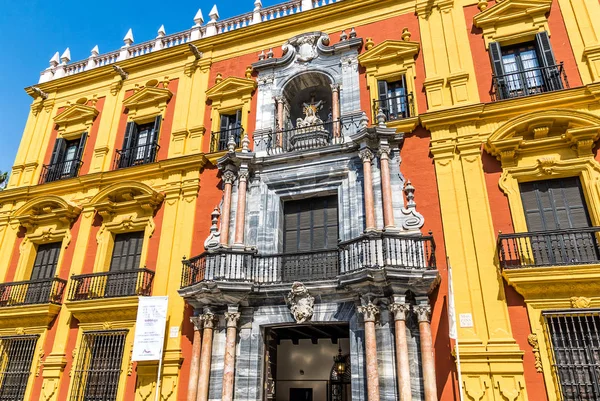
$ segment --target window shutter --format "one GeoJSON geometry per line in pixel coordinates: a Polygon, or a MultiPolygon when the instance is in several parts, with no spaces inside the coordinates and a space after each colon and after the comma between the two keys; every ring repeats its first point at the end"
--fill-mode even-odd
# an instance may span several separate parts
{"type": "Polygon", "coordinates": [[[149,162],[154,162],[156,155],[156,148],[155,144],[158,140],[162,118],[159,114],[155,119],[154,125],[149,138],[146,149],[147,149],[146,156],[149,162]]]}
{"type": "Polygon", "coordinates": [[[83,133],[80,139],[75,157],[76,160],[81,161],[82,159],[83,153],[87,139],[87,132],[83,133]]]}
{"type": "Polygon", "coordinates": [[[122,150],[126,150],[131,148],[133,145],[135,135],[137,130],[137,126],[136,123],[132,122],[128,122],[126,128],[125,134],[122,147],[122,150]]]}
{"type": "Polygon", "coordinates": [[[110,269],[112,271],[118,271],[133,270],[140,267],[142,244],[143,246],[143,237],[144,231],[130,233],[118,234],[115,237],[113,251],[110,269]]]}
{"type": "Polygon", "coordinates": [[[66,150],[66,140],[63,138],[57,138],[54,146],[50,162],[51,166],[52,165],[63,162],[64,154],[66,150]]]}
{"type": "Polygon", "coordinates": [[[543,66],[547,67],[556,65],[555,58],[551,46],[548,34],[546,31],[544,31],[536,34],[536,44],[539,56],[541,60],[543,66]]]}
{"type": "Polygon", "coordinates": [[[42,244],[38,246],[36,257],[30,278],[30,280],[49,279],[54,277],[60,251],[62,243],[60,242],[54,242],[56,243],[42,244]]]}
{"type": "Polygon", "coordinates": [[[241,125],[241,115],[242,111],[241,110],[237,110],[236,112],[235,119],[235,127],[240,127],[241,125]]]}
{"type": "Polygon", "coordinates": [[[504,75],[504,70],[502,60],[502,53],[500,45],[498,42],[489,42],[489,52],[490,58],[494,73],[497,77],[504,75]]]}
{"type": "Polygon", "coordinates": [[[331,249],[337,247],[338,235],[337,196],[329,196],[325,197],[294,201],[289,201],[284,204],[284,253],[292,253],[316,250],[331,249]]]}
{"type": "Polygon", "coordinates": [[[388,89],[388,85],[387,81],[382,80],[378,80],[378,97],[382,104],[385,104],[387,97],[388,89]]]}

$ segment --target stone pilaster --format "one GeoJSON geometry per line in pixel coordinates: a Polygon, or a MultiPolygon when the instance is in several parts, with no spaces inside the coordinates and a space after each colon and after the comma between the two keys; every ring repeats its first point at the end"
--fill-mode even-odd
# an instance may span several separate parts
{"type": "Polygon", "coordinates": [[[406,319],[410,310],[410,305],[401,303],[392,303],[389,308],[393,315],[395,326],[395,337],[396,361],[398,388],[399,397],[400,401],[411,401],[412,399],[410,376],[410,370],[407,339],[406,334],[406,319]]]}
{"type": "Polygon", "coordinates": [[[380,162],[381,182],[382,192],[383,210],[384,228],[387,229],[394,228],[395,226],[393,209],[391,184],[390,167],[390,162],[389,158],[390,154],[390,149],[389,145],[381,145],[379,151],[380,162]]]}
{"type": "Polygon", "coordinates": [[[425,396],[425,401],[437,401],[437,394],[435,370],[432,336],[430,322],[431,308],[427,303],[413,307],[419,321],[419,325],[423,377],[423,381],[425,396]]]}
{"type": "Polygon", "coordinates": [[[210,373],[212,354],[213,332],[217,322],[213,313],[209,310],[205,310],[205,313],[199,317],[203,324],[202,347],[200,361],[200,365],[198,381],[196,401],[208,401],[209,387],[210,373]]]}
{"type": "Polygon", "coordinates": [[[359,306],[357,309],[358,313],[363,315],[365,330],[365,345],[367,381],[367,401],[379,401],[380,397],[379,388],[379,377],[378,368],[375,323],[380,312],[379,308],[370,301],[365,305],[359,306]]]}
{"type": "Polygon", "coordinates": [[[240,314],[237,307],[230,307],[228,312],[225,313],[225,317],[227,330],[226,335],[226,346],[224,359],[223,378],[222,401],[233,401],[233,391],[235,368],[236,345],[237,339],[237,327],[240,316],[240,314]]]}
{"type": "Polygon", "coordinates": [[[189,382],[188,386],[187,401],[196,401],[198,386],[198,381],[199,375],[202,333],[203,320],[198,317],[192,317],[191,320],[194,326],[194,330],[191,359],[190,364],[189,382]]]}
{"type": "Polygon", "coordinates": [[[220,240],[222,245],[228,245],[229,241],[229,232],[230,218],[231,208],[232,186],[235,179],[235,174],[231,171],[225,171],[222,175],[222,179],[224,187],[223,190],[223,207],[221,213],[221,233],[220,240]]]}
{"type": "Polygon", "coordinates": [[[373,231],[376,229],[375,218],[374,199],[372,175],[372,168],[371,164],[374,157],[373,153],[369,148],[364,148],[358,153],[363,163],[364,185],[364,195],[366,223],[365,231],[373,231]]]}
{"type": "Polygon", "coordinates": [[[235,230],[234,244],[243,246],[244,242],[245,222],[246,206],[247,184],[249,173],[247,170],[241,170],[238,175],[238,194],[236,211],[235,230]]]}

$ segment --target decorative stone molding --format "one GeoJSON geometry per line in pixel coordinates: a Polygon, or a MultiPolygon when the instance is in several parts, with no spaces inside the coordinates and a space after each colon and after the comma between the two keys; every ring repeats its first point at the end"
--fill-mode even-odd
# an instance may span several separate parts
{"type": "Polygon", "coordinates": [[[582,309],[585,308],[589,308],[591,304],[591,300],[590,298],[582,297],[572,297],[570,298],[571,306],[574,308],[582,309]]]}
{"type": "Polygon", "coordinates": [[[218,229],[218,219],[220,215],[220,212],[217,206],[211,214],[211,221],[212,223],[210,229],[210,233],[204,243],[205,250],[218,248],[220,245],[220,233],[218,229]]]}
{"type": "Polygon", "coordinates": [[[363,315],[363,320],[366,322],[376,322],[377,318],[377,317],[380,313],[380,308],[373,304],[371,300],[370,299],[366,305],[362,305],[357,307],[357,312],[363,315]]]}
{"type": "Polygon", "coordinates": [[[392,313],[394,317],[394,320],[406,320],[410,311],[410,305],[408,304],[404,304],[395,302],[390,305],[389,309],[392,313]]]}
{"type": "Polygon", "coordinates": [[[67,140],[75,139],[85,132],[89,132],[95,119],[99,112],[95,107],[91,107],[83,104],[73,104],[64,110],[53,119],[58,128],[58,135],[67,140]]]}
{"type": "Polygon", "coordinates": [[[191,323],[194,325],[194,330],[202,330],[203,328],[203,321],[199,316],[195,316],[190,318],[191,323]]]}
{"type": "Polygon", "coordinates": [[[224,184],[233,184],[233,183],[235,180],[236,176],[234,172],[230,171],[225,171],[222,175],[221,177],[224,184]]]}
{"type": "Polygon", "coordinates": [[[534,355],[535,361],[535,365],[536,371],[541,373],[543,372],[543,368],[541,358],[539,346],[538,339],[536,334],[529,334],[528,337],[528,342],[532,347],[532,351],[534,355]]]}
{"type": "Polygon", "coordinates": [[[520,0],[503,0],[475,15],[473,19],[473,24],[477,27],[483,29],[483,35],[486,47],[487,48],[490,42],[525,41],[533,38],[537,32],[548,31],[548,23],[546,15],[550,10],[552,1],[548,0],[535,0],[524,2],[520,0]]]}
{"type": "Polygon", "coordinates": [[[125,100],[122,104],[129,110],[128,115],[128,121],[143,122],[150,121],[158,115],[164,116],[168,101],[170,100],[173,95],[171,91],[165,88],[153,87],[145,87],[125,100]]]}
{"type": "Polygon", "coordinates": [[[226,323],[226,328],[233,327],[237,327],[241,314],[238,312],[225,312],[224,315],[226,323]]]}
{"type": "Polygon", "coordinates": [[[367,148],[363,148],[365,149],[360,150],[358,154],[360,159],[364,162],[369,161],[371,162],[374,158],[375,157],[373,152],[369,149],[367,148]]]}
{"type": "Polygon", "coordinates": [[[413,307],[414,312],[417,316],[419,322],[425,322],[429,323],[431,315],[431,306],[429,305],[418,305],[413,307]]]}
{"type": "Polygon", "coordinates": [[[292,314],[297,323],[304,323],[311,320],[314,310],[314,298],[309,293],[305,285],[299,282],[293,282],[290,293],[285,298],[292,314]]]}

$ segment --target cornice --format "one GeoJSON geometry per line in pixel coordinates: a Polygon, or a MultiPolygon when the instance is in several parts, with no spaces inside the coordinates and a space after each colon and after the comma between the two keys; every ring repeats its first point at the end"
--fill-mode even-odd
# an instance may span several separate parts
{"type": "Polygon", "coordinates": [[[59,312],[61,307],[60,305],[53,304],[26,305],[9,307],[2,307],[0,310],[0,329],[15,328],[19,327],[30,328],[34,327],[43,328],[47,328],[48,324],[54,319],[59,312]]]}
{"type": "Polygon", "coordinates": [[[108,322],[131,321],[135,321],[137,312],[138,300],[136,295],[131,297],[105,298],[90,300],[74,301],[64,302],[67,308],[79,322],[84,324],[108,322]]]}

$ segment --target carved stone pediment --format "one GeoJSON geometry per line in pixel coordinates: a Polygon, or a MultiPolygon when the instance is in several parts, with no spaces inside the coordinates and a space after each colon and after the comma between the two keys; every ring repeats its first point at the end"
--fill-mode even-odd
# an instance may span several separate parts
{"type": "Polygon", "coordinates": [[[171,91],[165,88],[153,87],[144,87],[136,93],[125,100],[122,104],[129,109],[128,117],[134,121],[149,118],[163,113],[166,108],[168,102],[173,95],[171,91]]]}
{"type": "Polygon", "coordinates": [[[81,212],[81,208],[68,202],[57,196],[46,196],[35,198],[29,201],[14,213],[14,217],[21,225],[30,231],[34,231],[37,227],[48,226],[52,225],[60,228],[67,227],[74,221],[81,212]]]}
{"type": "Polygon", "coordinates": [[[211,88],[206,92],[207,99],[213,100],[220,100],[224,98],[244,96],[250,96],[252,92],[256,89],[257,85],[256,81],[252,79],[232,77],[228,77],[211,88]]]}
{"type": "Polygon", "coordinates": [[[68,107],[55,117],[54,121],[58,126],[58,131],[59,135],[67,139],[71,138],[89,130],[94,120],[99,112],[95,107],[93,107],[81,104],[75,104],[68,107]]]}
{"type": "Polygon", "coordinates": [[[360,64],[366,67],[381,64],[386,64],[391,62],[398,63],[398,60],[411,59],[415,57],[418,53],[420,48],[420,42],[406,41],[386,40],[362,54],[358,58],[360,64]]]}
{"type": "Polygon", "coordinates": [[[103,218],[109,219],[116,215],[123,215],[135,213],[136,217],[147,216],[151,216],[164,199],[164,195],[156,191],[150,187],[142,183],[131,181],[125,181],[106,188],[95,196],[90,203],[103,218]]]}

